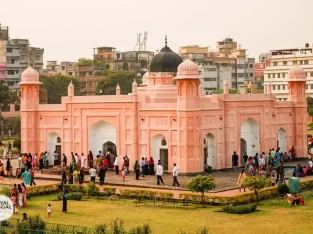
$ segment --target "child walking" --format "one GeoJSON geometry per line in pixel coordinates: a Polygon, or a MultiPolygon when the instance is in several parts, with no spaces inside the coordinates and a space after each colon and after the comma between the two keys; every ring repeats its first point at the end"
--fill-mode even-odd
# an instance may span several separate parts
{"type": "Polygon", "coordinates": [[[49,218],[50,217],[52,213],[52,209],[51,204],[48,204],[47,210],[47,214],[49,218]]]}

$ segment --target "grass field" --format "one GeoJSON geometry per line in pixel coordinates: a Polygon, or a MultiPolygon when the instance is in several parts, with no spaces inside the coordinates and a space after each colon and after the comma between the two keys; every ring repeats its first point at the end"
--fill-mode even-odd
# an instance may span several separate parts
{"type": "Polygon", "coordinates": [[[40,215],[43,219],[48,221],[46,213],[47,204],[51,202],[53,210],[53,214],[49,219],[49,222],[92,227],[96,224],[102,223],[108,224],[113,220],[117,218],[124,220],[126,229],[145,224],[150,224],[155,234],[177,233],[181,230],[193,233],[201,228],[206,226],[209,230],[209,233],[230,233],[235,234],[252,233],[254,230],[260,232],[273,233],[277,234],[290,233],[296,234],[311,233],[311,218],[313,214],[313,199],[306,201],[305,206],[299,206],[294,208],[286,205],[287,204],[271,206],[269,201],[262,202],[257,212],[246,215],[233,215],[220,212],[221,207],[201,208],[190,210],[164,208],[144,207],[146,206],[138,207],[130,203],[113,203],[109,201],[98,201],[94,200],[80,201],[68,201],[68,214],[61,213],[62,201],[56,201],[56,195],[47,195],[49,196],[34,197],[28,201],[28,207],[24,209],[20,209],[20,214],[14,217],[21,218],[24,211],[29,215],[40,215]]]}

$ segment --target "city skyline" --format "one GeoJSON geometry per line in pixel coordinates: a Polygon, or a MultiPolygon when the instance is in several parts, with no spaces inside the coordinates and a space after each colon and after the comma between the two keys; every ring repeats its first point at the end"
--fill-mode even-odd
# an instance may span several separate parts
{"type": "Polygon", "coordinates": [[[45,49],[44,60],[75,61],[82,57],[92,57],[94,47],[101,46],[114,46],[120,51],[130,51],[135,47],[137,34],[148,30],[147,50],[155,52],[164,46],[164,36],[168,35],[168,44],[176,53],[180,46],[196,44],[202,46],[216,47],[216,42],[227,37],[233,38],[244,48],[248,50],[248,56],[257,58],[260,53],[275,49],[300,47],[309,42],[312,47],[313,39],[313,31],[308,29],[313,27],[313,21],[306,20],[306,16],[310,14],[310,10],[313,6],[313,1],[303,0],[301,4],[290,0],[270,2],[269,0],[255,1],[253,5],[246,0],[219,2],[197,0],[192,2],[192,7],[189,1],[180,0],[152,2],[148,4],[141,0],[119,1],[105,3],[99,0],[91,0],[89,6],[80,0],[63,2],[59,0],[49,1],[30,0],[26,2],[13,1],[3,3],[0,12],[1,17],[0,21],[3,26],[8,26],[11,39],[18,38],[28,38],[32,44],[45,49]],[[12,11],[6,9],[14,8],[19,17],[13,17],[12,11]]]}

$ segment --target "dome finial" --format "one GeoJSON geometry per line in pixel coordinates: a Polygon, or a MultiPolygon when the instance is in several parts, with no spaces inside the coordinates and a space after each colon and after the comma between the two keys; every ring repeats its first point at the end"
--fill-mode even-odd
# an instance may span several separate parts
{"type": "Polygon", "coordinates": [[[165,35],[165,47],[167,47],[167,35],[165,35]]]}

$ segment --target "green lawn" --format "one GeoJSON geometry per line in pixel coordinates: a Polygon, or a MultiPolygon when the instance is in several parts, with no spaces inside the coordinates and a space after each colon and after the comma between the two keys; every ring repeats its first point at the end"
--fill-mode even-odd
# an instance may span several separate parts
{"type": "Polygon", "coordinates": [[[56,195],[48,195],[50,196],[33,197],[28,202],[28,207],[24,209],[20,209],[20,214],[15,216],[21,218],[23,211],[30,215],[41,215],[44,220],[48,220],[46,213],[47,204],[51,202],[53,210],[53,215],[49,218],[49,222],[92,227],[96,224],[103,223],[108,224],[114,219],[118,218],[124,220],[126,230],[145,223],[152,226],[154,234],[178,233],[180,230],[194,233],[196,231],[205,226],[209,228],[209,233],[230,233],[235,234],[252,233],[252,229],[258,232],[266,231],[266,233],[300,233],[311,233],[311,218],[313,214],[313,199],[305,200],[305,206],[289,207],[286,204],[271,206],[269,201],[261,202],[257,212],[246,215],[233,215],[220,212],[221,207],[201,208],[190,210],[164,208],[144,207],[146,206],[137,207],[130,202],[125,204],[120,202],[102,201],[91,200],[85,201],[68,201],[68,214],[61,213],[62,201],[56,201],[56,195]]]}

